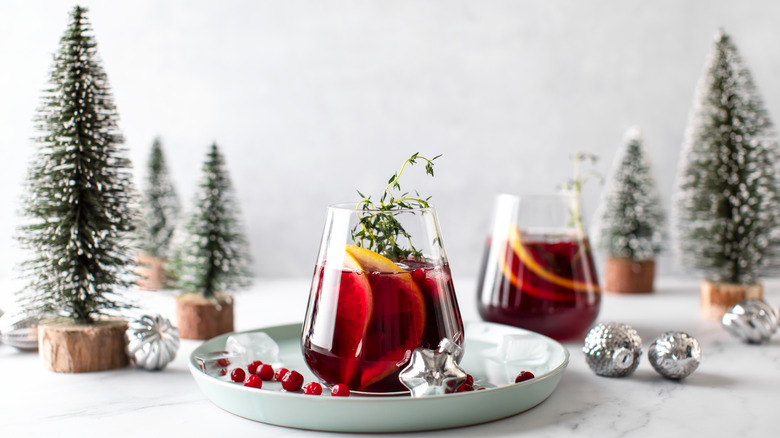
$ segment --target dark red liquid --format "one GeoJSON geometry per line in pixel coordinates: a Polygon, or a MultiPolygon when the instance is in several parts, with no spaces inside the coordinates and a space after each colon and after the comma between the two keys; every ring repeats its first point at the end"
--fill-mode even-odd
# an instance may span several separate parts
{"type": "Polygon", "coordinates": [[[330,268],[322,264],[316,267],[303,335],[302,347],[305,361],[315,375],[329,384],[345,383],[353,391],[382,392],[406,391],[405,387],[399,382],[398,374],[407,364],[412,351],[418,347],[436,349],[440,341],[445,337],[463,346],[463,326],[448,265],[434,267],[430,264],[408,261],[404,265],[410,269],[400,273],[364,272],[330,268]]]}
{"type": "Polygon", "coordinates": [[[531,330],[561,340],[582,337],[597,317],[600,305],[600,291],[588,240],[574,239],[565,235],[522,235],[522,242],[500,241],[496,252],[491,256],[491,241],[489,240],[480,278],[484,280],[478,285],[478,310],[483,320],[511,325],[531,330]]]}

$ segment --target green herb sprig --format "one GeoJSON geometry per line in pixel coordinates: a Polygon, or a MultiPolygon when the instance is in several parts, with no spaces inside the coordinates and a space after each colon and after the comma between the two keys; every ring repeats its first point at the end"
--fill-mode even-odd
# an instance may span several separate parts
{"type": "Polygon", "coordinates": [[[374,251],[394,261],[409,259],[420,260],[423,255],[421,250],[415,248],[411,236],[396,218],[400,210],[408,210],[418,208],[430,208],[429,201],[431,197],[423,198],[415,190],[415,195],[411,196],[407,191],[395,196],[392,191],[402,192],[399,181],[407,165],[414,166],[419,159],[425,163],[425,173],[434,177],[434,161],[442,155],[438,155],[430,159],[420,156],[419,152],[406,159],[400,169],[389,179],[377,205],[371,198],[358,191],[361,200],[357,205],[359,220],[351,232],[353,242],[358,246],[374,251]]]}
{"type": "Polygon", "coordinates": [[[584,174],[581,173],[581,163],[588,162],[594,166],[598,159],[596,155],[584,152],[579,152],[573,157],[574,171],[574,178],[561,187],[565,192],[571,195],[571,207],[570,205],[571,214],[568,226],[574,228],[583,235],[585,234],[580,203],[580,196],[581,190],[585,182],[592,178],[602,181],[603,179],[602,175],[596,171],[591,171],[584,174]]]}

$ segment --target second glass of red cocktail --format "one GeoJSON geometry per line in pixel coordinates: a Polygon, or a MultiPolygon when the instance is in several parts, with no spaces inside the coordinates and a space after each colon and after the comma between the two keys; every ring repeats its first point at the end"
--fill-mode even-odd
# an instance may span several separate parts
{"type": "Polygon", "coordinates": [[[483,319],[529,329],[559,340],[582,337],[598,315],[600,304],[600,291],[589,242],[580,218],[578,199],[571,194],[543,196],[498,195],[495,205],[492,231],[488,239],[478,286],[478,309],[483,319]]]}

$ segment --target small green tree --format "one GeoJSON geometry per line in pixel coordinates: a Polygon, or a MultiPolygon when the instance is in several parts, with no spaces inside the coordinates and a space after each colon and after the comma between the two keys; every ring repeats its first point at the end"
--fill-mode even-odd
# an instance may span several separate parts
{"type": "Polygon", "coordinates": [[[598,246],[607,252],[608,256],[639,261],[653,260],[660,251],[663,238],[664,214],[661,208],[660,199],[645,150],[643,137],[638,129],[630,129],[614,163],[612,173],[602,199],[593,233],[598,246]]]}
{"type": "Polygon", "coordinates": [[[248,286],[250,282],[248,244],[239,217],[238,206],[234,198],[232,186],[224,160],[215,143],[210,149],[203,167],[202,174],[194,204],[194,208],[185,225],[182,236],[176,240],[180,242],[177,263],[180,288],[185,292],[195,292],[210,298],[218,292],[227,292],[248,286]]]}
{"type": "Polygon", "coordinates": [[[27,177],[27,194],[24,210],[29,220],[20,230],[19,240],[32,256],[22,264],[23,273],[29,280],[28,287],[20,294],[21,302],[31,313],[55,312],[69,317],[80,323],[92,323],[100,316],[128,306],[118,293],[119,289],[131,284],[132,260],[123,240],[133,229],[134,215],[129,205],[133,194],[130,165],[117,124],[118,115],[112,99],[107,77],[98,59],[96,42],[84,8],[75,6],[71,14],[71,20],[54,57],[49,86],[45,91],[35,120],[39,133],[35,140],[38,150],[27,177]]]}
{"type": "Polygon", "coordinates": [[[780,224],[780,200],[776,173],[777,147],[771,123],[751,76],[730,38],[720,30],[703,76],[699,83],[682,153],[675,200],[675,225],[678,249],[684,265],[702,271],[708,281],[738,284],[753,284],[760,277],[777,269],[779,260],[777,231],[780,224]]]}
{"type": "Polygon", "coordinates": [[[141,249],[151,256],[162,258],[169,256],[171,241],[176,226],[179,210],[179,204],[176,192],[170,178],[162,149],[162,144],[159,138],[154,140],[148,162],[147,173],[142,193],[143,229],[141,236],[141,249]]]}

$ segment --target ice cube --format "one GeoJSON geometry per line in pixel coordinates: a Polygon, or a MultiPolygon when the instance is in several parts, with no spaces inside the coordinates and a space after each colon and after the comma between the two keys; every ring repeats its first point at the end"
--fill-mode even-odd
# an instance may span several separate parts
{"type": "Polygon", "coordinates": [[[512,334],[503,336],[502,341],[497,350],[497,360],[505,364],[514,364],[522,362],[522,364],[528,366],[545,364],[550,360],[551,354],[548,343],[536,336],[524,334],[512,334]]]}
{"type": "Polygon", "coordinates": [[[226,350],[240,356],[245,365],[257,360],[270,364],[275,367],[281,364],[279,357],[279,346],[269,335],[264,332],[253,332],[251,333],[245,333],[229,336],[226,343],[226,350]]]}
{"type": "Polygon", "coordinates": [[[217,351],[215,352],[207,353],[200,356],[195,356],[196,363],[197,363],[202,372],[214,377],[222,377],[227,375],[229,370],[244,366],[241,356],[235,353],[227,351],[217,351]]]}

